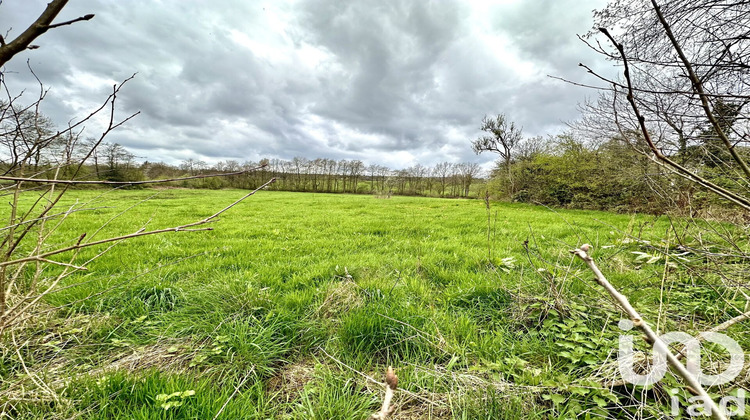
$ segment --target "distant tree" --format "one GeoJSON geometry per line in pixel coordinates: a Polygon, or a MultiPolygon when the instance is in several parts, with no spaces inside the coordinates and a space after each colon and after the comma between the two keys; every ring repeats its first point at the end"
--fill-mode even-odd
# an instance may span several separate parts
{"type": "Polygon", "coordinates": [[[423,187],[424,179],[428,173],[427,168],[420,164],[418,164],[413,166],[406,169],[408,179],[409,183],[409,189],[412,194],[424,194],[423,187]]]}
{"type": "Polygon", "coordinates": [[[371,192],[375,191],[375,184],[376,176],[378,169],[378,165],[376,164],[371,164],[367,166],[367,173],[369,174],[370,180],[370,190],[371,192]]]}
{"type": "Polygon", "coordinates": [[[303,175],[308,167],[309,165],[309,159],[302,157],[294,157],[291,162],[291,166],[294,173],[294,189],[297,191],[305,191],[306,187],[305,183],[303,179],[303,175]]]}
{"type": "Polygon", "coordinates": [[[11,105],[7,102],[0,102],[0,161],[3,165],[6,174],[15,172],[22,163],[35,171],[48,160],[55,151],[54,145],[60,142],[60,138],[51,120],[38,112],[34,106],[23,107],[16,105],[11,105]]]}
{"type": "Polygon", "coordinates": [[[480,166],[476,163],[461,163],[456,166],[460,176],[460,181],[462,189],[462,194],[465,198],[469,196],[470,188],[473,181],[478,177],[481,172],[480,166]]]}
{"type": "Polygon", "coordinates": [[[107,169],[107,174],[106,179],[110,181],[130,181],[140,179],[140,177],[133,169],[135,160],[135,156],[124,147],[118,143],[104,143],[102,149],[102,154],[105,160],[107,169]]]}
{"type": "Polygon", "coordinates": [[[179,166],[180,169],[187,172],[189,176],[190,175],[196,175],[197,173],[196,161],[194,159],[190,158],[181,162],[179,166]]]}
{"type": "Polygon", "coordinates": [[[700,132],[699,139],[702,144],[705,151],[706,158],[704,160],[705,164],[711,167],[720,167],[732,162],[732,158],[728,150],[722,142],[719,131],[723,132],[730,140],[733,140],[733,129],[741,112],[744,102],[729,102],[721,98],[717,98],[713,104],[713,111],[717,125],[715,126],[708,121],[704,122],[705,126],[700,132]]]}
{"type": "Polygon", "coordinates": [[[182,172],[177,167],[161,162],[150,162],[146,161],[141,166],[141,170],[146,178],[151,179],[163,179],[176,178],[180,176],[182,172]]]}
{"type": "Polygon", "coordinates": [[[437,164],[432,171],[432,176],[436,178],[439,182],[440,190],[439,194],[442,198],[445,196],[446,188],[453,165],[452,163],[448,162],[443,162],[437,164]]]}
{"type": "Polygon", "coordinates": [[[513,160],[513,154],[514,150],[522,140],[522,128],[517,127],[514,122],[509,122],[504,114],[499,114],[494,118],[483,117],[481,128],[479,129],[489,134],[472,141],[472,148],[477,155],[486,152],[499,153],[508,178],[509,189],[509,195],[513,195],[514,191],[511,164],[513,160]]]}
{"type": "MultiPolygon", "coordinates": [[[[224,164],[224,169],[228,172],[236,172],[241,170],[241,166],[239,162],[235,160],[227,160],[224,164]]],[[[256,167],[259,164],[255,164],[256,167]]]]}
{"type": "Polygon", "coordinates": [[[548,152],[549,144],[553,141],[551,136],[547,139],[540,136],[529,138],[524,139],[518,144],[516,156],[515,160],[520,161],[527,161],[531,160],[535,157],[548,152]]]}
{"type": "Polygon", "coordinates": [[[326,176],[326,192],[334,192],[337,186],[337,182],[336,167],[336,162],[332,159],[324,159],[323,162],[324,169],[326,176]]]}
{"type": "Polygon", "coordinates": [[[360,178],[363,174],[365,170],[365,164],[360,160],[355,160],[350,163],[350,173],[352,180],[351,182],[352,184],[351,192],[354,193],[358,192],[358,183],[360,178]]]}
{"type": "Polygon", "coordinates": [[[394,172],[393,179],[397,194],[401,195],[405,195],[408,182],[409,174],[407,170],[403,169],[394,172]]]}
{"type": "Polygon", "coordinates": [[[100,151],[102,147],[99,140],[93,137],[86,137],[81,143],[81,152],[78,159],[85,159],[88,154],[89,158],[93,164],[94,168],[94,174],[97,179],[101,179],[100,166],[100,151]]]}
{"type": "Polygon", "coordinates": [[[388,167],[384,166],[378,166],[377,170],[378,184],[379,184],[378,188],[380,192],[385,192],[386,186],[387,181],[390,176],[392,171],[388,167]]]}

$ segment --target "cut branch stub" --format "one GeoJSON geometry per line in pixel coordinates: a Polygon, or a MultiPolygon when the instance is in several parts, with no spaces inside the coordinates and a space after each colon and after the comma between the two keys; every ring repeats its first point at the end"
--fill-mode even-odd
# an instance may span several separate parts
{"type": "Polygon", "coordinates": [[[382,407],[379,411],[371,415],[370,420],[385,420],[391,415],[395,407],[391,407],[390,404],[398,385],[398,378],[395,373],[393,368],[390,365],[387,369],[385,377],[385,385],[386,390],[382,407]]]}
{"type": "Polygon", "coordinates": [[[398,385],[398,378],[395,374],[393,368],[389,366],[386,373],[386,383],[391,390],[396,390],[398,385]]]}

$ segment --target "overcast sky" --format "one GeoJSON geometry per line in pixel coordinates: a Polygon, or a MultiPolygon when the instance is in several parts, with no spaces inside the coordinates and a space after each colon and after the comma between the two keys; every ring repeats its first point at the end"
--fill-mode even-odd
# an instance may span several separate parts
{"type": "MultiPolygon", "coordinates": [[[[592,9],[604,7],[604,0],[391,1],[327,0],[314,1],[180,0],[73,0],[56,19],[56,23],[94,12],[95,19],[52,30],[35,41],[40,48],[17,55],[5,68],[9,86],[16,92],[25,88],[30,99],[35,92],[25,60],[50,90],[42,111],[60,125],[85,114],[105,99],[114,84],[137,72],[119,95],[121,117],[139,110],[142,114],[108,137],[108,141],[121,143],[143,160],[177,163],[190,158],[213,163],[231,158],[240,161],[291,157],[356,159],[400,169],[418,163],[429,166],[442,161],[487,163],[497,156],[472,154],[469,141],[482,134],[478,129],[483,116],[502,113],[523,127],[527,136],[557,134],[577,115],[576,105],[593,92],[546,77],[552,75],[594,83],[578,65],[581,61],[610,74],[610,65],[576,38],[592,26],[592,9]]],[[[4,0],[0,6],[0,31],[12,39],[40,14],[48,0],[4,0]]],[[[96,136],[97,124],[89,124],[84,135],[96,136]]]]}

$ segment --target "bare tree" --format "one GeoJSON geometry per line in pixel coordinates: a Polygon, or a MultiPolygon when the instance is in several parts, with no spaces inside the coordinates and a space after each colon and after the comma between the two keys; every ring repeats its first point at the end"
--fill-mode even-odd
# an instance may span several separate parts
{"type": "Polygon", "coordinates": [[[490,134],[472,141],[472,148],[476,154],[480,154],[486,151],[499,154],[508,177],[509,193],[512,197],[514,190],[511,163],[512,163],[514,150],[522,139],[522,128],[516,126],[514,122],[509,122],[504,114],[499,114],[494,118],[484,117],[480,129],[490,134]]]}
{"type": "Polygon", "coordinates": [[[596,14],[598,29],[589,34],[589,39],[597,34],[604,34],[607,43],[588,43],[596,50],[623,65],[623,79],[608,80],[586,68],[609,85],[608,99],[612,105],[612,117],[622,133],[639,133],[653,158],[676,174],[689,180],[750,211],[747,186],[750,179],[750,169],[743,156],[750,137],[750,117],[745,106],[750,100],[750,39],[747,35],[750,4],[742,0],[718,2],[711,0],[677,0],[660,5],[656,0],[642,1],[616,1],[596,14]],[[686,166],[690,147],[700,147],[707,156],[701,160],[718,168],[731,185],[722,185],[701,174],[701,168],[686,166]],[[617,38],[606,28],[617,28],[617,38]]]}
{"type": "Polygon", "coordinates": [[[378,187],[381,192],[381,193],[385,191],[388,177],[391,175],[391,170],[387,167],[383,166],[379,166],[377,170],[377,172],[379,187],[378,187]]]}
{"type": "Polygon", "coordinates": [[[443,162],[437,164],[433,169],[432,176],[436,178],[439,182],[440,188],[440,197],[445,196],[446,188],[453,164],[449,162],[443,162]]]}
{"type": "Polygon", "coordinates": [[[473,181],[478,177],[481,172],[481,169],[477,163],[459,163],[456,167],[460,176],[460,181],[462,192],[463,197],[469,197],[470,188],[473,181]]]}
{"type": "Polygon", "coordinates": [[[113,181],[123,181],[130,177],[128,177],[126,172],[131,168],[134,162],[135,156],[124,147],[118,143],[105,143],[102,144],[102,152],[107,168],[107,179],[113,181]]]}
{"type": "Polygon", "coordinates": [[[358,183],[360,178],[365,170],[365,166],[363,162],[359,160],[354,160],[350,162],[351,188],[351,192],[356,193],[358,189],[358,183]]]}
{"type": "MultiPolygon", "coordinates": [[[[60,142],[61,135],[55,131],[51,120],[39,113],[36,105],[38,101],[34,101],[31,105],[23,106],[18,104],[18,97],[12,97],[7,101],[0,102],[0,162],[3,166],[3,174],[15,173],[19,168],[21,162],[26,163],[34,171],[38,170],[39,166],[48,156],[52,145],[60,142]]],[[[45,96],[41,94],[40,101],[45,96]]]]}

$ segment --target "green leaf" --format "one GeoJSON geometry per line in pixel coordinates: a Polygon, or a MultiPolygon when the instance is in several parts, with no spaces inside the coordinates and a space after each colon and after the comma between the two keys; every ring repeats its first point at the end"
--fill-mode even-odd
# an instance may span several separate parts
{"type": "Polygon", "coordinates": [[[551,400],[555,405],[563,403],[566,399],[563,395],[557,394],[542,394],[542,398],[545,400],[551,400]]]}
{"type": "Polygon", "coordinates": [[[457,355],[453,355],[446,367],[446,370],[450,371],[453,367],[459,360],[459,358],[457,355]]]}
{"type": "Polygon", "coordinates": [[[551,399],[554,404],[559,404],[563,403],[566,399],[563,395],[557,394],[552,394],[550,399],[551,399]]]}
{"type": "Polygon", "coordinates": [[[571,393],[583,396],[588,394],[590,391],[591,390],[587,388],[577,387],[572,387],[570,390],[571,393]]]}
{"type": "Polygon", "coordinates": [[[595,357],[587,355],[582,358],[583,362],[589,365],[597,364],[598,362],[598,361],[595,357]]]}
{"type": "Polygon", "coordinates": [[[561,341],[563,342],[558,342],[558,345],[565,348],[570,349],[574,349],[578,347],[579,346],[575,343],[568,342],[566,341],[561,341]]]}
{"type": "Polygon", "coordinates": [[[618,403],[619,401],[619,399],[617,395],[612,392],[608,390],[602,394],[604,395],[604,396],[610,399],[610,401],[614,403],[618,403]]]}

